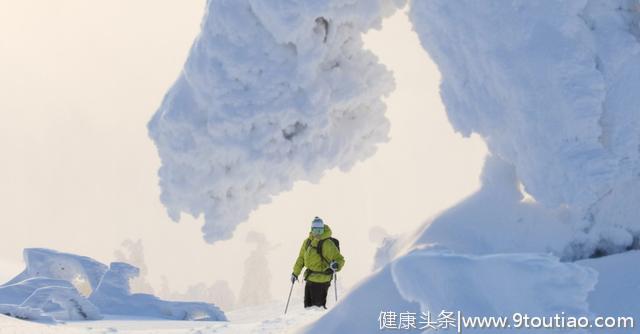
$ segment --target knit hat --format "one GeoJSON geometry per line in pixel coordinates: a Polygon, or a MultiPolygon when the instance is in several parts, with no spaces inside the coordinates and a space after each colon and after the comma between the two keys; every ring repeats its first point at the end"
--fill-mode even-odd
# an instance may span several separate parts
{"type": "Polygon", "coordinates": [[[324,223],[322,219],[316,216],[312,222],[312,228],[322,228],[324,227],[324,223]]]}

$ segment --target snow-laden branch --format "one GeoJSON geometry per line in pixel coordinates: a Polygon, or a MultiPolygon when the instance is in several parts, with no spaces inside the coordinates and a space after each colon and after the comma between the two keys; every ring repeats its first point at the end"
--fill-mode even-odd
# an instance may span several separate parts
{"type": "Polygon", "coordinates": [[[162,163],[159,173],[162,192],[161,199],[173,220],[179,220],[182,212],[205,217],[204,236],[208,242],[230,238],[236,226],[248,218],[249,213],[277,193],[290,189],[296,180],[318,180],[325,170],[336,167],[347,170],[356,162],[373,155],[377,144],[387,140],[389,124],[384,115],[385,107],[381,99],[394,88],[392,76],[370,51],[364,50],[361,35],[369,29],[379,27],[382,18],[393,13],[405,0],[329,1],[305,0],[212,0],[208,2],[200,35],[194,44],[183,71],[149,124],[149,131],[158,148],[162,163]]]}

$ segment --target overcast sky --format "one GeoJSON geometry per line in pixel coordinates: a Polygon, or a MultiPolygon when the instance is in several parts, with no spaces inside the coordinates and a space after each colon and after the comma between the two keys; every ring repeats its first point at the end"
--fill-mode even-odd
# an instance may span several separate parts
{"type": "Polygon", "coordinates": [[[112,0],[108,1],[84,0],[0,0],[0,251],[0,280],[8,279],[22,269],[21,251],[26,247],[45,247],[90,256],[105,262],[113,260],[115,251],[125,239],[143,239],[151,284],[158,289],[163,275],[172,289],[183,290],[190,284],[226,279],[237,294],[242,283],[244,261],[255,246],[245,241],[248,231],[262,232],[275,248],[269,253],[273,296],[286,298],[291,268],[314,216],[322,216],[340,240],[346,264],[341,280],[348,288],[370,272],[375,246],[369,239],[369,230],[377,225],[395,234],[412,231],[425,220],[455,203],[478,188],[478,177],[486,149],[480,138],[465,139],[452,131],[438,95],[439,73],[418,42],[404,13],[399,13],[385,22],[383,30],[369,33],[365,42],[395,74],[398,89],[388,100],[387,116],[391,121],[391,142],[380,146],[377,154],[348,173],[330,170],[318,185],[300,181],[293,190],[275,197],[271,204],[261,207],[236,231],[234,239],[209,245],[203,242],[199,229],[203,221],[184,216],[180,224],[171,223],[160,202],[157,172],[160,163],[155,147],[147,135],[146,124],[180,71],[199,28],[205,1],[112,0]]]}

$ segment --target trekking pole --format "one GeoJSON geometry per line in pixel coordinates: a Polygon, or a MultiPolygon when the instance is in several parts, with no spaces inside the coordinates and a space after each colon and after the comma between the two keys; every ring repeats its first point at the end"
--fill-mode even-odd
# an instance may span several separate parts
{"type": "Polygon", "coordinates": [[[294,281],[293,283],[292,281],[291,286],[285,309],[284,314],[286,314],[288,307],[291,296],[292,290],[294,285],[294,281]]]}
{"type": "Polygon", "coordinates": [[[337,292],[337,274],[338,273],[334,272],[334,282],[335,294],[334,292],[336,301],[336,303],[338,299],[337,292]]]}

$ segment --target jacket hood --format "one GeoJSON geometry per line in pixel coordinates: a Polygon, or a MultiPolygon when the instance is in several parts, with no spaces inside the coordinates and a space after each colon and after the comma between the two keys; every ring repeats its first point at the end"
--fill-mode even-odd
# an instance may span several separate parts
{"type": "MultiPolygon", "coordinates": [[[[319,237],[319,239],[326,239],[332,236],[332,232],[329,226],[325,222],[324,226],[324,230],[323,232],[319,237]]],[[[310,231],[309,234],[309,238],[313,239],[314,237],[310,231]]]]}

